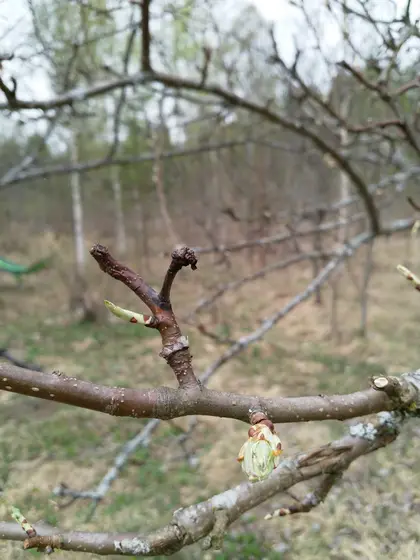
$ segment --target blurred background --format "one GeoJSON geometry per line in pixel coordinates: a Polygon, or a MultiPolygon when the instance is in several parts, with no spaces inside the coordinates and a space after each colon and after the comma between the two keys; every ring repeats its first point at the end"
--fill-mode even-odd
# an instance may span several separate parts
{"type": "MultiPolygon", "coordinates": [[[[143,306],[131,292],[102,273],[88,252],[94,242],[108,246],[114,256],[140,273],[152,286],[159,288],[173,248],[180,243],[197,249],[198,271],[182,270],[173,290],[173,306],[184,334],[189,337],[197,375],[207,373],[210,388],[266,396],[287,396],[352,392],[368,386],[370,376],[416,370],[420,354],[418,343],[419,296],[395,270],[400,263],[420,272],[420,241],[417,233],[420,163],[420,6],[409,0],[254,1],[154,0],[150,3],[150,36],[145,33],[145,0],[3,0],[0,4],[0,359],[114,386],[139,387],[176,386],[168,367],[158,355],[161,340],[157,332],[114,320],[102,303],[105,298],[141,313],[143,306]],[[241,337],[254,333],[265,319],[270,326],[219,368],[217,359],[241,337]],[[322,271],[347,248],[346,258],[328,275],[322,271]]],[[[237,421],[205,417],[162,422],[118,418],[4,392],[0,396],[0,483],[6,495],[32,521],[87,531],[144,531],[170,521],[173,510],[207,498],[245,480],[235,458],[246,436],[246,425],[237,421]],[[124,468],[97,488],[122,451],[124,468]],[[128,454],[123,442],[134,443],[128,454]]],[[[177,558],[234,559],[418,559],[420,516],[419,454],[413,441],[420,433],[414,423],[389,447],[354,463],[323,505],[307,514],[264,521],[264,515],[294,498],[280,495],[246,514],[229,529],[223,552],[203,552],[197,544],[173,555],[177,558]]],[[[277,426],[286,457],[345,434],[347,423],[328,422],[277,426]]],[[[27,557],[18,543],[0,542],[3,559],[27,557]]],[[[63,558],[97,558],[93,555],[61,552],[63,558]]],[[[302,497],[312,486],[307,482],[295,490],[302,497]]]]}

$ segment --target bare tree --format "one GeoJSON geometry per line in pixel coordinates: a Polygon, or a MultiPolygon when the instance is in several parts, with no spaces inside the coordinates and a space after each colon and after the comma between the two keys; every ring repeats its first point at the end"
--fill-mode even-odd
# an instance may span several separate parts
{"type": "MultiPolygon", "coordinates": [[[[261,220],[257,234],[223,243],[212,233],[209,246],[174,249],[160,292],[155,291],[141,276],[111,256],[103,245],[95,245],[90,251],[102,270],[131,289],[150,310],[147,316],[106,303],[111,312],[124,320],[160,331],[162,342],[161,354],[174,374],[178,387],[116,388],[70,378],[58,372],[37,372],[10,364],[0,364],[0,389],[117,416],[151,419],[144,429],[128,442],[102,481],[87,496],[96,503],[101,500],[136,445],[146,445],[159,421],[202,415],[235,419],[247,424],[248,438],[237,456],[249,481],[174,513],[171,523],[149,534],[68,533],[32,524],[10,504],[11,512],[20,525],[0,522],[0,539],[25,540],[25,548],[55,549],[138,556],[169,554],[200,540],[204,548],[219,548],[227,528],[248,510],[304,480],[316,479],[318,489],[296,506],[279,507],[272,516],[308,511],[322,501],[353,461],[395,441],[407,419],[420,416],[420,371],[395,376],[372,377],[370,387],[354,393],[287,398],[270,398],[209,390],[205,384],[221,367],[260,339],[291,311],[318,293],[364,245],[370,250],[361,289],[362,327],[366,326],[366,300],[375,240],[410,230],[416,219],[385,220],[384,213],[401,199],[402,193],[420,173],[419,109],[416,97],[420,84],[399,56],[420,41],[418,27],[409,0],[401,14],[377,15],[373,2],[330,0],[320,9],[321,16],[342,26],[344,12],[347,29],[342,34],[356,63],[336,59],[323,51],[321,26],[315,26],[308,1],[293,2],[314,44],[316,66],[310,49],[297,44],[292,63],[282,57],[274,29],[262,24],[249,31],[249,9],[223,35],[216,8],[209,10],[206,2],[192,3],[187,18],[190,24],[194,10],[205,9],[215,36],[215,46],[209,46],[198,23],[194,35],[186,32],[177,48],[184,56],[175,60],[153,18],[167,16],[166,8],[147,0],[130,3],[130,11],[121,28],[110,32],[113,37],[125,32],[127,40],[122,53],[97,67],[82,49],[110,35],[103,31],[96,36],[85,29],[82,38],[66,44],[63,86],[46,99],[20,91],[18,79],[6,73],[11,57],[2,57],[0,111],[29,121],[34,113],[55,127],[95,110],[94,100],[110,100],[115,93],[119,99],[112,121],[112,142],[104,142],[102,155],[85,161],[37,164],[37,149],[1,178],[0,189],[41,177],[80,173],[109,166],[154,162],[156,186],[167,233],[177,239],[162,183],[162,160],[238,147],[242,155],[257,146],[289,159],[295,149],[296,168],[304,167],[286,194],[283,189],[280,204],[298,190],[298,204],[270,211],[274,232],[261,220]],[[265,275],[300,262],[313,263],[313,279],[283,307],[273,309],[250,333],[220,340],[226,347],[199,377],[194,370],[187,337],[183,335],[171,304],[171,287],[182,267],[196,268],[197,255],[219,254],[225,263],[244,250],[255,248],[264,256],[260,270],[221,285],[197,305],[193,315],[209,307],[223,295],[265,275]],[[213,128],[235,131],[235,139],[208,141],[204,145],[184,146],[165,152],[162,147],[129,158],[117,153],[123,110],[138,109],[163,96],[173,101],[170,116],[184,133],[203,113],[213,128]],[[281,445],[273,423],[360,419],[343,439],[280,461],[281,445]],[[334,80],[344,82],[357,102],[353,111],[334,101],[334,80]],[[305,181],[315,165],[330,177],[326,190],[314,194],[305,181]],[[267,247],[290,246],[290,253],[274,263],[266,264],[267,247]],[[358,26],[376,38],[372,45],[364,49],[353,30],[358,26]],[[321,87],[307,69],[310,64],[328,74],[328,87],[321,87]],[[68,79],[77,57],[78,86],[72,88],[68,79]],[[308,225],[308,216],[321,215],[327,219],[308,225]],[[338,239],[331,234],[345,230],[345,238],[338,239]],[[139,53],[133,46],[137,36],[142,47],[139,53]],[[179,114],[188,105],[188,119],[179,114]],[[274,84],[282,83],[280,95],[274,84]]],[[[77,5],[111,19],[128,7],[121,1],[107,9],[90,2],[77,5]]],[[[38,44],[45,61],[50,58],[53,41],[38,33],[38,44]]],[[[257,220],[264,216],[270,189],[261,187],[257,220]]],[[[233,206],[223,217],[239,225],[241,210],[233,206]]],[[[72,498],[82,497],[82,491],[59,487],[55,493],[72,498]]],[[[400,271],[419,289],[420,280],[403,267],[400,271]]],[[[216,340],[218,336],[199,325],[204,333],[216,340]]],[[[256,184],[250,180],[247,194],[256,184]]]]}

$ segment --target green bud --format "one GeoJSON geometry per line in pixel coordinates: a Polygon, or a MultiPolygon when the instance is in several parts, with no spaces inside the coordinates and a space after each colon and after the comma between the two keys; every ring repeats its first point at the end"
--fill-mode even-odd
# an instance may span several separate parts
{"type": "Polygon", "coordinates": [[[104,300],[104,303],[108,310],[116,316],[121,319],[127,321],[131,323],[137,323],[142,324],[146,326],[154,326],[156,321],[155,317],[147,315],[137,313],[120,307],[107,300],[104,300]]]}
{"type": "Polygon", "coordinates": [[[249,438],[241,448],[238,456],[238,460],[241,464],[243,472],[247,475],[250,482],[256,482],[266,479],[277,466],[280,462],[281,446],[281,441],[275,432],[274,428],[270,429],[265,423],[259,423],[252,426],[248,432],[249,438]]]}

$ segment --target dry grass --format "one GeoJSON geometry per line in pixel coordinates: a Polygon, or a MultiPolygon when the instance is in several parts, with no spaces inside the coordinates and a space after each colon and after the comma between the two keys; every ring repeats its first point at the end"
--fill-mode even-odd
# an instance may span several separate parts
{"type": "MultiPolygon", "coordinates": [[[[151,528],[169,520],[173,510],[244,480],[234,457],[246,436],[246,426],[236,421],[202,418],[191,444],[201,461],[197,469],[189,468],[172,442],[177,426],[162,424],[150,449],[138,451],[88,524],[84,520],[88,504],[80,502],[60,511],[50,492],[61,480],[78,489],[90,488],[105,472],[121,443],[136,433],[144,422],[114,418],[7,393],[0,395],[0,478],[6,482],[7,495],[32,520],[44,519],[65,528],[84,530],[130,530],[151,528]]],[[[341,277],[339,308],[340,343],[332,339],[330,328],[330,289],[324,289],[325,306],[318,307],[310,300],[277,325],[265,339],[228,364],[209,382],[213,388],[264,395],[295,395],[319,392],[345,392],[365,387],[369,376],[379,372],[396,373],[418,367],[420,356],[417,327],[420,319],[420,297],[394,270],[405,250],[404,239],[378,243],[375,252],[375,269],[370,288],[369,331],[367,340],[358,336],[360,313],[353,277],[360,277],[363,251],[341,277]]],[[[413,423],[394,445],[354,464],[338,488],[321,507],[308,514],[264,522],[263,515],[291,498],[280,497],[251,512],[233,526],[223,553],[203,555],[197,545],[177,554],[176,558],[254,559],[372,559],[385,558],[415,560],[420,536],[420,473],[414,469],[420,455],[412,441],[420,429],[413,423]]],[[[6,256],[25,262],[59,248],[61,256],[53,269],[27,278],[23,290],[15,289],[13,279],[1,278],[0,307],[4,323],[0,344],[8,346],[16,355],[82,378],[114,385],[143,386],[162,384],[175,386],[168,368],[157,356],[160,342],[155,332],[109,321],[93,325],[76,325],[67,308],[73,280],[69,277],[71,248],[70,239],[57,241],[48,235],[30,240],[24,251],[6,256]]],[[[215,318],[232,336],[252,330],[258,320],[282,306],[311,277],[311,268],[301,267],[293,273],[278,272],[223,297],[212,312],[203,314],[203,321],[212,329],[215,318]]],[[[198,272],[183,271],[174,291],[174,305],[179,314],[186,314],[214,281],[222,281],[232,274],[212,268],[211,257],[202,258],[198,272]]],[[[337,422],[278,426],[286,455],[324,443],[344,432],[345,426],[337,422]]],[[[94,299],[108,298],[119,304],[141,310],[137,299],[120,284],[107,278],[88,260],[88,273],[94,299]]],[[[218,345],[188,327],[197,371],[201,371],[222,351],[218,345]]],[[[18,544],[0,543],[0,556],[6,560],[25,557],[18,544]]],[[[164,259],[154,259],[147,280],[158,286],[165,264],[164,259]]],[[[236,257],[233,268],[238,277],[248,266],[236,257]]],[[[97,556],[61,552],[63,558],[85,559],[97,556]]],[[[133,256],[126,261],[134,267],[136,260],[133,256]]],[[[186,419],[174,423],[185,427],[186,419]]]]}

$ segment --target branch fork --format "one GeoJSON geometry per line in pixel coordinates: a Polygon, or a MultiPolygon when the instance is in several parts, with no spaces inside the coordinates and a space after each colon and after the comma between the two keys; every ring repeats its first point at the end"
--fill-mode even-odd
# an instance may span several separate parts
{"type": "Polygon", "coordinates": [[[170,297],[172,285],[177,274],[183,267],[191,266],[192,270],[197,270],[197,259],[193,250],[184,246],[178,247],[172,252],[171,260],[159,293],[146,283],[143,278],[132,270],[115,259],[106,247],[96,243],[92,248],[90,252],[102,270],[113,278],[120,281],[133,291],[150,310],[152,314],[148,315],[140,314],[117,306],[105,299],[105,306],[118,317],[129,322],[141,324],[149,328],[154,328],[159,331],[162,341],[162,349],[159,355],[164,358],[172,369],[177,379],[180,389],[187,389],[200,388],[200,384],[195,375],[192,366],[192,357],[189,351],[189,345],[188,338],[182,334],[173,311],[170,297]]]}

